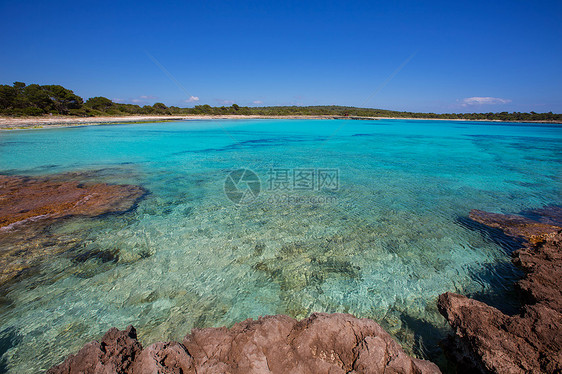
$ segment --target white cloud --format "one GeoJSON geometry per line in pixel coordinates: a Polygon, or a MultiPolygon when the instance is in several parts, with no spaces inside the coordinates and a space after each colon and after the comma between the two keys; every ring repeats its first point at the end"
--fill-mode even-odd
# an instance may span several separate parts
{"type": "Polygon", "coordinates": [[[491,97],[469,97],[471,98],[466,98],[462,100],[461,105],[464,106],[485,105],[502,104],[506,104],[511,102],[511,100],[507,99],[491,97]]]}
{"type": "Polygon", "coordinates": [[[199,97],[191,96],[190,97],[190,98],[185,100],[186,103],[196,102],[200,100],[199,97]]]}
{"type": "Polygon", "coordinates": [[[142,99],[132,99],[131,102],[136,103],[143,103],[146,101],[142,99]]]}
{"type": "Polygon", "coordinates": [[[219,104],[226,105],[231,105],[235,103],[233,100],[221,100],[219,99],[217,100],[219,104]]]}
{"type": "Polygon", "coordinates": [[[253,100],[253,104],[259,105],[257,104],[263,104],[263,101],[259,100],[255,100],[254,102],[253,100]]]}
{"type": "Polygon", "coordinates": [[[143,95],[138,98],[145,100],[151,100],[159,98],[154,96],[148,95],[143,95]]]}
{"type": "Polygon", "coordinates": [[[119,98],[113,98],[112,101],[116,103],[122,103],[126,100],[119,98]]]}

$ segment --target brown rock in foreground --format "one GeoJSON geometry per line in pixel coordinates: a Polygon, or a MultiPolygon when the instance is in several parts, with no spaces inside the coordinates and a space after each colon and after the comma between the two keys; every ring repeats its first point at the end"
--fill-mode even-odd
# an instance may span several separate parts
{"type": "Polygon", "coordinates": [[[469,365],[478,368],[481,372],[506,373],[554,373],[562,371],[562,315],[558,312],[540,304],[525,307],[521,315],[508,316],[484,303],[459,295],[451,293],[440,294],[438,303],[439,309],[455,330],[462,352],[456,352],[458,362],[468,360],[469,365]]]}
{"type": "Polygon", "coordinates": [[[146,191],[142,187],[131,185],[110,185],[102,183],[83,184],[77,181],[74,174],[62,174],[33,178],[28,177],[0,175],[0,284],[5,283],[50,255],[63,252],[75,245],[76,238],[59,237],[49,232],[48,225],[64,218],[75,216],[92,217],[108,213],[124,212],[130,209],[146,191]]]}
{"type": "Polygon", "coordinates": [[[503,373],[562,373],[562,232],[559,227],[562,208],[551,207],[533,212],[537,216],[536,220],[514,215],[502,215],[472,210],[470,217],[479,222],[501,230],[507,235],[523,239],[527,241],[524,247],[514,252],[513,262],[526,273],[525,278],[518,282],[518,286],[524,293],[528,302],[522,309],[520,315],[509,316],[486,304],[457,294],[445,293],[439,297],[438,306],[440,312],[454,329],[456,337],[450,341],[450,351],[457,361],[468,367],[484,372],[503,373]]]}
{"type": "Polygon", "coordinates": [[[50,373],[127,373],[133,362],[140,354],[142,350],[141,344],[137,341],[137,337],[135,329],[131,325],[121,332],[115,328],[110,329],[103,337],[100,342],[94,341],[87,344],[75,355],[70,357],[62,364],[48,371],[50,373]]]}
{"type": "Polygon", "coordinates": [[[47,374],[100,373],[123,373],[138,374],[161,373],[173,374],[204,373],[208,374],[217,373],[249,374],[254,373],[343,373],[441,373],[436,365],[430,362],[409,357],[395,341],[373,320],[359,319],[347,314],[315,314],[299,322],[287,316],[279,315],[260,318],[256,321],[250,319],[236,324],[231,328],[217,328],[195,329],[181,342],[156,343],[143,350],[136,340],[136,334],[132,326],[121,332],[112,328],[100,342],[87,343],[76,355],[68,357],[63,363],[49,370],[47,374]]]}

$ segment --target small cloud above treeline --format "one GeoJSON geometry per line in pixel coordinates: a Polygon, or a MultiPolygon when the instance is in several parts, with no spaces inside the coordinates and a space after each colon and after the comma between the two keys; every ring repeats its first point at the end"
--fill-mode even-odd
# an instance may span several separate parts
{"type": "Polygon", "coordinates": [[[506,104],[511,102],[511,100],[502,98],[490,97],[468,97],[470,98],[465,98],[461,101],[461,105],[467,107],[465,106],[485,105],[489,105],[506,104]]]}

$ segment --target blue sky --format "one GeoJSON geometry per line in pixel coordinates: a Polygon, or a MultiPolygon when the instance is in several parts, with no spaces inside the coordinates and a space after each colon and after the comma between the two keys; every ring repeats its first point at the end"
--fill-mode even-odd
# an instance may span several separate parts
{"type": "Polygon", "coordinates": [[[538,1],[520,0],[498,1],[267,1],[12,1],[0,0],[0,84],[10,84],[14,81],[44,84],[61,84],[83,97],[104,96],[116,100],[144,105],[160,101],[168,105],[191,106],[198,104],[229,105],[234,102],[240,105],[345,105],[428,112],[550,111],[562,113],[562,1],[538,1]]]}

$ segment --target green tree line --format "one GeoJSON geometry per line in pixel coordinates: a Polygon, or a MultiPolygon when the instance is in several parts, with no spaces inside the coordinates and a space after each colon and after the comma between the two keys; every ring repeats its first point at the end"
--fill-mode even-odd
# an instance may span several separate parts
{"type": "Polygon", "coordinates": [[[106,97],[93,97],[85,101],[72,91],[59,85],[41,85],[33,84],[27,85],[21,82],[15,82],[12,86],[6,85],[0,85],[0,114],[12,116],[34,116],[50,114],[72,115],[86,117],[109,115],[113,116],[124,115],[252,115],[277,116],[306,115],[322,115],[338,117],[382,117],[405,118],[429,118],[482,120],[523,121],[562,121],[562,114],[529,112],[529,113],[514,112],[486,113],[448,113],[444,114],[430,113],[422,113],[341,106],[283,106],[261,107],[245,107],[235,104],[228,106],[213,107],[209,105],[197,105],[192,108],[169,107],[162,103],[142,106],[131,104],[116,103],[106,97]]]}

